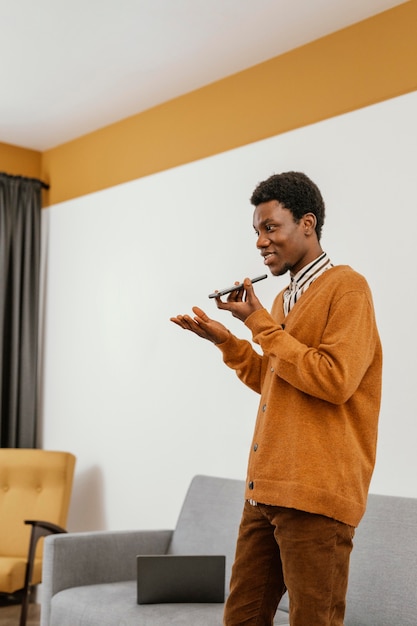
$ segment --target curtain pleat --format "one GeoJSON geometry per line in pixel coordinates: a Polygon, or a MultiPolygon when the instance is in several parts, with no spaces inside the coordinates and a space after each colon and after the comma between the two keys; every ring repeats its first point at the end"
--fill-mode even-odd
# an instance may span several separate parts
{"type": "Polygon", "coordinates": [[[0,173],[0,410],[0,447],[36,448],[37,400],[38,336],[39,301],[41,194],[42,185],[41,181],[8,175],[0,173]]]}

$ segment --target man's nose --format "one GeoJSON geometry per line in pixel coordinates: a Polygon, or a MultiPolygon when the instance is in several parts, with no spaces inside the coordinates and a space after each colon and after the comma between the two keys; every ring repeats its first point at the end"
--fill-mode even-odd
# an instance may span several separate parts
{"type": "Polygon", "coordinates": [[[269,245],[270,241],[266,234],[259,233],[256,243],[256,247],[259,249],[267,247],[269,245]]]}

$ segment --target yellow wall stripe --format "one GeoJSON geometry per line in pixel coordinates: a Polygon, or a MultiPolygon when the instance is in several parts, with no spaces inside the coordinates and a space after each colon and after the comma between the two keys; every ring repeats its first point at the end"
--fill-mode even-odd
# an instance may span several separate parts
{"type": "Polygon", "coordinates": [[[9,174],[19,176],[24,176],[36,178],[40,178],[42,169],[41,167],[42,159],[42,155],[40,151],[31,150],[0,142],[0,171],[9,174]]]}
{"type": "Polygon", "coordinates": [[[413,0],[309,44],[112,125],[46,152],[43,156],[43,177],[51,182],[48,202],[52,204],[124,182],[243,145],[417,89],[417,1],[413,0]]]}
{"type": "Polygon", "coordinates": [[[417,0],[411,0],[394,8],[282,55],[131,117],[44,152],[42,156],[41,178],[51,185],[46,203],[53,204],[125,182],[234,148],[416,90],[417,86],[417,0]]]}

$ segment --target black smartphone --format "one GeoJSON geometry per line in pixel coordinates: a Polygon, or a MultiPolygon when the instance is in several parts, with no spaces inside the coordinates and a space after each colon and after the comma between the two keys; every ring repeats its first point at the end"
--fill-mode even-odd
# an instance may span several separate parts
{"type": "MultiPolygon", "coordinates": [[[[239,283],[241,284],[231,286],[229,287],[213,293],[209,294],[208,298],[214,298],[225,295],[232,292],[243,288],[243,283],[239,283]]],[[[252,283],[254,283],[264,279],[267,278],[267,274],[266,274],[259,276],[252,279],[251,280],[252,283]]]]}

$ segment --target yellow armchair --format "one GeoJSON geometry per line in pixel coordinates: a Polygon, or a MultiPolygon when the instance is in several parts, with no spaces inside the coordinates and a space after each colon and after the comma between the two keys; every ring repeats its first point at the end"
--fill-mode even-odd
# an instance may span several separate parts
{"type": "Polygon", "coordinates": [[[67,452],[50,451],[34,449],[17,449],[1,448],[0,453],[0,593],[11,594],[22,590],[22,604],[20,626],[25,626],[30,591],[31,587],[41,582],[43,541],[39,541],[43,536],[53,533],[66,532],[65,528],[70,501],[75,463],[75,456],[67,452]]]}

